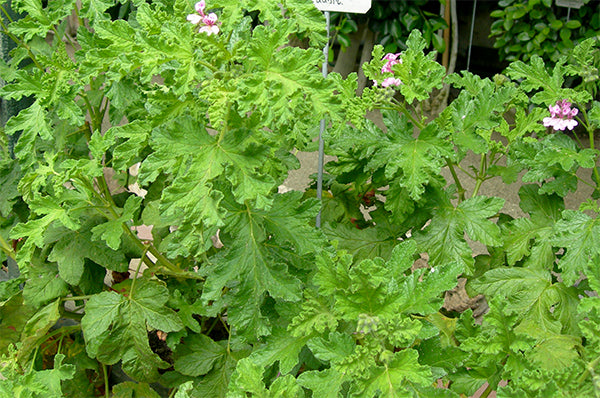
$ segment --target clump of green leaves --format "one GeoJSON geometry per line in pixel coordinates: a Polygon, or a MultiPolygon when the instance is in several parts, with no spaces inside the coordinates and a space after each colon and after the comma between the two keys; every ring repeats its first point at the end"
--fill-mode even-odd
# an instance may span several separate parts
{"type": "MultiPolygon", "coordinates": [[[[465,73],[446,76],[421,34],[413,31],[393,71],[401,86],[368,88],[356,98],[356,77],[321,76],[324,18],[308,1],[254,2],[243,8],[234,0],[209,1],[205,13],[218,13],[219,34],[206,35],[185,19],[195,8],[188,0],[145,2],[134,0],[118,20],[106,13],[113,2],[83,1],[80,9],[74,1],[12,1],[24,18],[3,24],[3,33],[17,42],[10,62],[0,64],[6,84],[0,90],[3,99],[31,97],[32,105],[11,118],[3,130],[15,145],[0,157],[0,260],[0,345],[3,394],[19,396],[158,396],[166,390],[174,397],[311,396],[315,397],[454,396],[473,394],[485,381],[502,396],[597,396],[597,293],[599,286],[598,175],[594,133],[600,126],[600,106],[583,85],[565,89],[565,76],[590,77],[598,47],[590,39],[548,71],[539,57],[513,64],[493,81],[465,73]],[[327,152],[337,158],[328,164],[322,202],[316,201],[314,191],[278,193],[290,170],[300,167],[293,151],[314,149],[314,128],[321,117],[328,118],[327,152]],[[477,322],[469,309],[460,313],[444,309],[444,293],[456,286],[458,277],[467,278],[470,295],[485,294],[490,311],[477,322]],[[566,98],[580,110],[575,136],[545,130],[541,122],[551,104],[566,98]],[[522,217],[505,215],[503,198],[480,194],[490,178],[525,182],[519,192],[522,217]],[[419,105],[445,82],[461,92],[439,117],[430,120],[419,105]],[[566,209],[564,197],[586,183],[593,193],[579,208],[566,209]],[[66,34],[66,19],[74,10],[80,22],[75,38],[66,34]],[[382,111],[383,124],[365,119],[367,110],[382,111]],[[314,218],[321,209],[324,228],[314,229],[314,218]],[[116,381],[109,376],[121,369],[129,379],[116,381]],[[309,43],[308,49],[291,46],[297,37],[309,43]],[[476,154],[479,164],[466,165],[466,154],[476,154]],[[473,242],[485,246],[484,254],[474,255],[473,242]],[[582,179],[578,170],[588,170],[593,179],[582,179]],[[141,235],[142,226],[152,226],[150,235],[141,235]],[[475,181],[470,188],[458,173],[475,181]]],[[[381,83],[384,49],[377,46],[371,63],[364,66],[366,76],[381,83]]]]}
{"type": "Polygon", "coordinates": [[[582,0],[581,7],[569,9],[562,7],[550,0],[504,0],[497,3],[501,8],[492,12],[491,16],[495,19],[491,27],[490,35],[495,37],[494,48],[498,48],[500,58],[510,61],[520,60],[525,61],[529,60],[532,55],[537,55],[547,61],[556,62],[582,40],[596,36],[600,30],[600,13],[593,2],[582,0]]]}

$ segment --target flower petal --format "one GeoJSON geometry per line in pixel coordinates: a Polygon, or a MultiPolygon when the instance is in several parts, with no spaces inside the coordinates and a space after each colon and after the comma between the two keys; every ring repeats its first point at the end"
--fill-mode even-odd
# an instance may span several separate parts
{"type": "Polygon", "coordinates": [[[187,16],[187,20],[192,23],[195,24],[197,24],[201,22],[202,21],[202,17],[200,15],[194,14],[190,14],[187,16]]]}

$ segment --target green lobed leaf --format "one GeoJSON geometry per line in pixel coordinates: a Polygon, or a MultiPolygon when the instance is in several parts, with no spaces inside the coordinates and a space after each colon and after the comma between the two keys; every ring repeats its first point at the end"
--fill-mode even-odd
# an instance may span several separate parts
{"type": "Polygon", "coordinates": [[[563,213],[563,218],[556,223],[555,228],[555,238],[551,241],[554,245],[565,248],[566,252],[559,262],[562,277],[566,285],[572,285],[584,270],[588,263],[594,259],[600,252],[600,226],[597,219],[593,219],[585,213],[566,209],[563,213]]]}
{"type": "Polygon", "coordinates": [[[376,142],[371,142],[377,149],[373,155],[366,155],[369,159],[369,166],[373,171],[380,167],[385,167],[386,177],[390,179],[396,178],[400,185],[407,189],[412,199],[419,200],[424,192],[426,184],[435,182],[442,166],[445,164],[443,157],[452,155],[452,148],[448,141],[444,139],[444,135],[436,124],[430,124],[422,130],[417,138],[413,138],[411,125],[406,123],[406,117],[389,112],[384,114],[388,130],[387,134],[376,142]]]}
{"type": "Polygon", "coordinates": [[[406,396],[408,387],[414,384],[424,386],[429,385],[433,381],[429,367],[420,365],[418,361],[418,352],[412,349],[408,349],[394,353],[389,362],[375,368],[363,380],[359,380],[357,384],[359,387],[351,392],[352,396],[356,397],[363,396],[374,396],[377,394],[388,397],[397,397],[406,396]]]}
{"type": "Polygon", "coordinates": [[[197,376],[204,375],[211,371],[219,359],[227,354],[226,348],[214,341],[208,336],[201,334],[193,334],[183,339],[182,343],[178,345],[173,357],[175,370],[185,375],[192,376],[197,376]]]}
{"type": "Polygon", "coordinates": [[[82,320],[82,329],[86,342],[86,350],[89,356],[97,359],[103,363],[112,364],[122,360],[123,370],[134,379],[150,381],[158,377],[157,369],[170,366],[150,350],[147,333],[148,328],[169,332],[180,330],[183,326],[176,314],[170,309],[164,306],[168,298],[168,290],[163,284],[137,278],[134,291],[129,291],[128,297],[113,291],[100,293],[91,297],[86,304],[86,312],[82,320]]]}
{"type": "Polygon", "coordinates": [[[459,203],[455,208],[449,201],[439,206],[429,226],[415,235],[417,241],[422,248],[429,253],[431,265],[436,266],[455,261],[462,265],[466,273],[472,273],[474,262],[471,251],[464,237],[465,232],[472,239],[491,246],[499,246],[503,243],[499,227],[490,220],[502,207],[504,203],[503,199],[494,197],[476,196],[459,203]]]}

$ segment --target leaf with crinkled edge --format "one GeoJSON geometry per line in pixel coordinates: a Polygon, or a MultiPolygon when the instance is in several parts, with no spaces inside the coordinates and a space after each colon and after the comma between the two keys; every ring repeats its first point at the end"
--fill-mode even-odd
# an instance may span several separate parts
{"type": "Polygon", "coordinates": [[[406,300],[401,307],[401,311],[405,313],[417,313],[423,315],[432,314],[438,312],[443,305],[444,300],[442,293],[455,287],[457,283],[457,278],[462,272],[463,268],[461,264],[457,262],[453,262],[439,266],[430,269],[428,268],[416,270],[407,277],[402,283],[402,288],[404,292],[406,300]]]}
{"type": "Polygon", "coordinates": [[[338,321],[332,309],[333,303],[331,299],[324,296],[313,293],[308,289],[304,291],[304,298],[299,313],[293,318],[288,327],[288,331],[294,336],[308,335],[314,332],[323,333],[327,330],[335,330],[338,324],[338,321]]]}
{"type": "Polygon", "coordinates": [[[38,101],[36,101],[30,107],[20,111],[18,115],[12,117],[7,121],[4,132],[8,135],[13,135],[19,131],[22,131],[14,149],[16,157],[30,163],[34,161],[35,157],[31,155],[36,154],[36,140],[38,136],[44,140],[51,140],[53,137],[51,129],[47,119],[47,114],[38,101]]]}
{"type": "Polygon", "coordinates": [[[385,167],[386,178],[396,179],[401,186],[407,189],[412,199],[416,200],[420,199],[425,190],[425,185],[436,181],[444,162],[444,157],[452,156],[453,152],[451,143],[445,139],[445,135],[436,124],[432,123],[423,129],[417,138],[413,138],[411,124],[406,124],[406,116],[386,111],[383,116],[389,131],[379,142],[373,144],[377,148],[375,152],[369,159],[369,168],[374,169],[385,167]]]}
{"type": "Polygon", "coordinates": [[[588,111],[588,115],[590,122],[590,124],[597,129],[598,128],[600,127],[600,102],[596,101],[593,101],[591,107],[592,108],[588,111]]]}
{"type": "Polygon", "coordinates": [[[113,151],[113,162],[112,167],[116,170],[123,170],[131,166],[140,160],[140,154],[148,144],[148,140],[151,130],[151,124],[146,120],[136,120],[132,122],[121,126],[113,126],[104,134],[113,137],[118,142],[113,151]]]}
{"type": "MultiPolygon", "coordinates": [[[[302,202],[300,192],[290,192],[276,196],[270,209],[266,210],[249,208],[235,203],[229,197],[228,204],[231,216],[227,220],[227,232],[233,235],[233,240],[227,250],[212,259],[200,272],[207,276],[203,294],[203,300],[213,300],[221,298],[222,290],[225,286],[233,287],[223,296],[229,306],[229,320],[241,333],[258,336],[267,334],[270,326],[268,320],[261,314],[260,305],[267,292],[272,298],[290,301],[297,301],[301,300],[300,280],[287,269],[291,260],[277,256],[269,247],[273,245],[290,246],[298,254],[310,254],[323,244],[320,238],[313,228],[309,226],[316,209],[314,202],[302,202]]],[[[302,261],[311,261],[310,256],[302,261]]]]}
{"type": "Polygon", "coordinates": [[[530,92],[535,90],[542,89],[532,96],[531,101],[537,104],[554,105],[558,100],[565,99],[580,103],[584,103],[591,100],[591,95],[586,91],[577,91],[573,89],[563,89],[564,78],[563,77],[565,68],[564,65],[566,59],[562,58],[555,64],[551,75],[547,70],[544,62],[540,56],[533,55],[528,63],[520,61],[516,61],[510,64],[506,70],[506,74],[515,80],[523,79],[519,84],[523,90],[530,92]]]}
{"type": "Polygon", "coordinates": [[[77,220],[72,219],[67,210],[61,206],[58,200],[48,196],[37,198],[29,203],[32,213],[43,214],[43,217],[39,218],[31,219],[25,223],[20,223],[14,226],[10,233],[11,239],[28,238],[19,252],[20,259],[24,261],[28,261],[35,246],[43,248],[45,232],[53,222],[58,221],[66,227],[72,230],[78,229],[80,225],[77,220]]]}
{"type": "Polygon", "coordinates": [[[227,395],[228,398],[238,398],[247,397],[249,393],[254,397],[262,397],[266,398],[270,397],[295,398],[301,398],[305,396],[303,390],[297,383],[296,379],[291,375],[286,375],[275,379],[268,389],[264,386],[263,377],[264,369],[254,363],[248,358],[244,358],[238,362],[236,369],[231,378],[227,395]]]}
{"type": "Polygon", "coordinates": [[[313,48],[305,49],[286,46],[289,34],[293,32],[293,23],[287,20],[274,27],[261,25],[255,28],[247,50],[247,56],[244,60],[244,67],[251,72],[238,78],[238,91],[244,94],[237,99],[241,113],[250,112],[260,114],[262,122],[266,126],[270,126],[275,122],[279,125],[304,123],[305,117],[318,121],[327,111],[333,114],[338,107],[333,99],[333,85],[323,77],[316,66],[322,63],[322,52],[313,48]]]}
{"type": "Polygon", "coordinates": [[[584,84],[597,81],[598,77],[598,66],[594,60],[596,52],[597,54],[598,41],[594,38],[589,38],[582,41],[576,45],[569,55],[569,61],[565,66],[565,74],[573,76],[580,76],[582,79],[584,84]]]}
{"type": "Polygon", "coordinates": [[[565,248],[566,252],[558,263],[561,270],[561,275],[566,285],[572,285],[580,276],[590,262],[600,254],[600,220],[592,218],[583,212],[571,210],[565,210],[563,213],[563,218],[555,224],[556,237],[551,241],[556,246],[565,248]]]}
{"type": "Polygon", "coordinates": [[[80,12],[81,17],[87,18],[91,21],[97,21],[109,19],[110,16],[105,12],[110,7],[114,6],[114,0],[82,0],[82,6],[80,12]]]}
{"type": "Polygon", "coordinates": [[[542,142],[542,150],[536,156],[534,161],[539,168],[558,165],[565,171],[570,172],[575,165],[586,168],[591,168],[595,166],[599,154],[598,150],[590,149],[592,148],[579,149],[573,139],[563,134],[557,133],[545,138],[542,142]]]}
{"type": "Polygon", "coordinates": [[[476,153],[488,152],[490,146],[494,144],[491,135],[491,131],[498,128],[504,120],[502,116],[508,103],[512,101],[520,92],[515,86],[502,86],[498,87],[490,80],[486,78],[479,81],[477,85],[477,93],[466,90],[462,90],[457,99],[452,102],[445,112],[449,113],[452,121],[451,130],[455,143],[464,150],[471,150],[476,153]]]}
{"type": "Polygon", "coordinates": [[[401,54],[402,63],[394,65],[393,69],[395,76],[401,79],[400,91],[408,103],[412,103],[414,100],[421,101],[429,98],[430,94],[433,89],[442,87],[442,80],[446,73],[445,68],[435,61],[436,53],[434,52],[425,55],[423,51],[427,45],[419,30],[413,30],[410,34],[406,42],[408,48],[401,54]]]}
{"type": "Polygon", "coordinates": [[[407,396],[412,385],[426,386],[432,383],[433,379],[430,368],[419,364],[418,359],[418,352],[413,349],[406,349],[393,354],[388,362],[371,369],[367,376],[358,380],[351,390],[351,397],[371,397],[379,394],[386,397],[398,397],[407,396]]]}
{"type": "Polygon", "coordinates": [[[291,18],[295,23],[298,34],[302,36],[308,36],[311,46],[321,48],[324,46],[327,40],[326,33],[326,22],[324,14],[320,11],[310,2],[302,0],[286,0],[284,3],[286,17],[291,18]]]}
{"type": "Polygon", "coordinates": [[[538,194],[539,186],[530,184],[521,186],[519,193],[521,210],[530,214],[530,218],[518,218],[502,226],[504,238],[504,248],[506,252],[508,265],[513,265],[527,255],[527,266],[531,268],[544,269],[549,269],[554,261],[555,257],[553,246],[550,239],[554,237],[554,223],[561,218],[561,213],[564,208],[564,200],[558,195],[538,194]]]}
{"type": "Polygon", "coordinates": [[[559,300],[556,294],[557,292],[552,285],[549,271],[542,269],[536,269],[512,267],[503,267],[489,270],[481,277],[471,282],[470,286],[476,291],[484,294],[488,297],[503,297],[510,306],[503,311],[507,314],[516,314],[518,320],[523,322],[518,328],[519,332],[534,336],[542,336],[553,335],[561,332],[562,326],[555,313],[554,306],[559,300]]]}
{"type": "Polygon", "coordinates": [[[103,243],[99,243],[92,239],[92,231],[89,231],[95,223],[92,219],[91,222],[86,222],[78,231],[69,231],[63,234],[59,240],[54,244],[52,250],[48,256],[48,260],[57,262],[60,277],[69,284],[74,285],[79,285],[85,269],[85,258],[91,260],[105,268],[121,272],[125,272],[128,268],[128,264],[125,260],[123,253],[106,247],[103,243]]]}
{"type": "Polygon", "coordinates": [[[314,397],[337,397],[341,388],[343,383],[351,380],[334,368],[330,368],[325,370],[317,371],[318,370],[302,372],[298,377],[298,383],[302,386],[312,391],[314,397]]]}
{"type": "Polygon", "coordinates": [[[174,311],[165,306],[168,299],[168,289],[161,283],[137,278],[133,291],[129,291],[127,296],[119,294],[113,291],[100,293],[91,297],[86,304],[86,312],[81,323],[88,355],[106,364],[114,364],[121,360],[123,369],[128,375],[137,380],[152,381],[158,377],[157,368],[165,368],[171,365],[162,361],[150,348],[147,333],[147,329],[157,329],[168,333],[180,330],[184,326],[174,311]]]}
{"type": "Polygon", "coordinates": [[[488,354],[497,360],[504,360],[508,354],[521,352],[529,352],[534,346],[536,340],[521,333],[516,333],[514,327],[521,314],[513,314],[509,315],[506,307],[509,305],[502,296],[493,296],[488,298],[490,310],[485,316],[481,327],[474,336],[465,338],[460,342],[460,346],[463,351],[480,354],[488,354]]]}
{"type": "Polygon", "coordinates": [[[460,203],[455,208],[447,198],[444,203],[440,204],[429,226],[414,235],[422,249],[430,254],[430,263],[436,267],[446,263],[456,261],[464,267],[465,272],[469,274],[473,272],[474,261],[472,257],[472,252],[464,237],[465,232],[472,239],[491,246],[499,246],[503,243],[499,227],[489,219],[501,209],[504,203],[503,199],[494,197],[476,196],[460,203]]]}
{"type": "Polygon", "coordinates": [[[294,336],[290,336],[284,328],[274,328],[272,334],[266,339],[264,344],[256,346],[254,350],[250,355],[248,359],[262,368],[266,368],[278,361],[281,374],[287,374],[295,367],[299,360],[299,353],[313,335],[294,336]]]}
{"type": "Polygon", "coordinates": [[[163,191],[160,207],[164,221],[176,225],[186,222],[198,223],[203,222],[209,225],[222,225],[222,220],[219,206],[224,194],[213,187],[213,181],[223,175],[234,185],[234,194],[239,202],[255,201],[256,205],[268,205],[267,196],[274,187],[274,181],[269,175],[261,174],[256,170],[268,159],[269,154],[265,147],[258,146],[249,142],[249,131],[241,130],[223,132],[224,137],[212,136],[197,122],[188,117],[183,117],[169,125],[160,127],[154,130],[151,140],[151,145],[156,151],[142,163],[140,170],[140,179],[142,183],[154,180],[161,172],[175,170],[175,177],[171,185],[163,191]],[[177,159],[173,158],[172,153],[179,153],[177,159]]]}
{"type": "Polygon", "coordinates": [[[121,238],[124,232],[123,227],[125,225],[129,225],[139,210],[143,198],[135,195],[129,195],[125,204],[121,215],[117,218],[95,226],[91,230],[93,240],[102,240],[106,242],[107,246],[113,250],[118,250],[121,244],[121,238]]]}
{"type": "Polygon", "coordinates": [[[57,25],[68,16],[70,15],[75,5],[75,0],[58,0],[47,3],[47,7],[43,8],[42,2],[34,0],[13,0],[11,6],[17,13],[22,13],[22,17],[9,25],[9,31],[17,35],[23,35],[26,42],[36,35],[45,38],[47,32],[57,25]]]}
{"type": "Polygon", "coordinates": [[[337,332],[332,332],[327,335],[311,338],[307,343],[308,348],[310,349],[314,356],[320,360],[336,364],[345,359],[354,353],[356,345],[354,338],[348,334],[344,334],[337,332]]]}

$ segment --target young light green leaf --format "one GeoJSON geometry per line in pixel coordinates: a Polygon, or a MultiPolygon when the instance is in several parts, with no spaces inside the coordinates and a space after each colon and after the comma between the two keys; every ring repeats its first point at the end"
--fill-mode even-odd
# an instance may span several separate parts
{"type": "Polygon", "coordinates": [[[119,217],[113,220],[110,220],[102,224],[97,225],[91,229],[93,240],[101,240],[105,241],[108,247],[113,250],[118,250],[121,244],[121,238],[124,232],[123,227],[128,226],[135,217],[135,215],[139,210],[143,198],[135,195],[130,195],[125,203],[122,213],[119,217]]]}
{"type": "Polygon", "coordinates": [[[394,353],[388,362],[376,367],[371,370],[366,378],[358,381],[357,388],[352,391],[352,397],[367,396],[371,397],[380,394],[387,397],[400,397],[406,395],[408,387],[414,384],[423,386],[431,384],[433,380],[431,373],[430,368],[419,364],[418,359],[418,352],[413,349],[405,349],[405,350],[394,353]]]}

